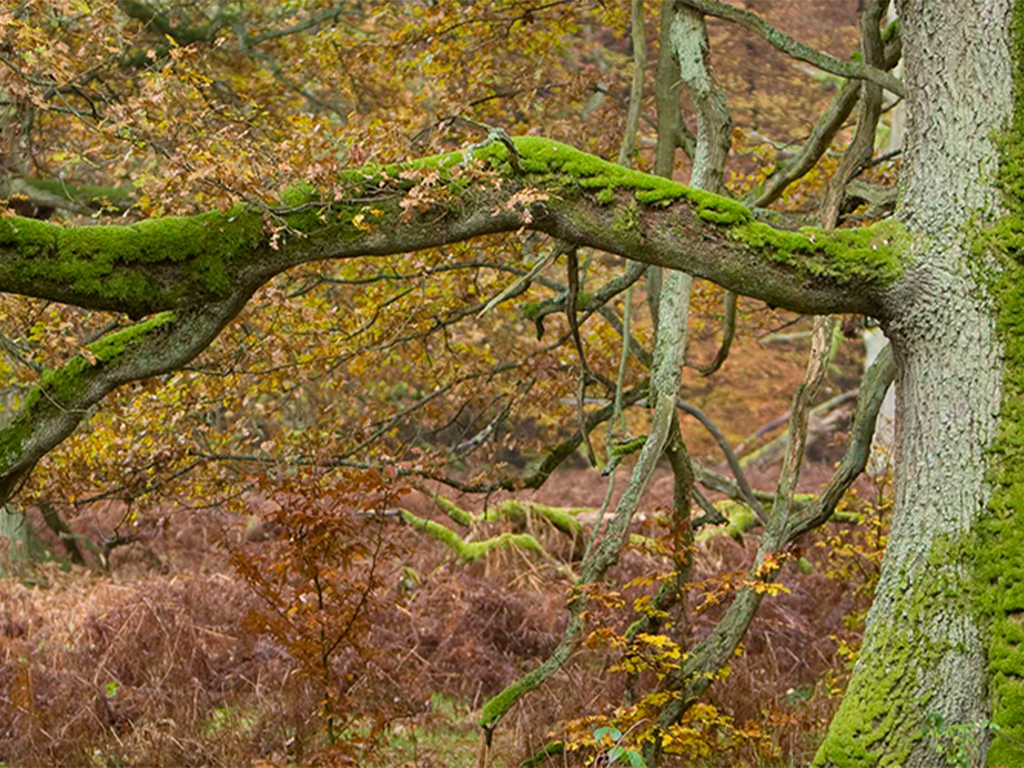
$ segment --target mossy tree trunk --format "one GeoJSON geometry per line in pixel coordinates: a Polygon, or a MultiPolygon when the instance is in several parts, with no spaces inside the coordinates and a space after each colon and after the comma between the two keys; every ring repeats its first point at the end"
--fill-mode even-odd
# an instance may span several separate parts
{"type": "Polygon", "coordinates": [[[1010,86],[1015,65],[1011,31],[1012,0],[980,0],[976,2],[905,0],[900,4],[910,127],[903,168],[901,215],[913,234],[907,279],[893,296],[886,328],[897,355],[897,505],[881,578],[852,681],[814,764],[822,766],[937,766],[984,763],[1007,766],[1024,764],[1020,677],[1024,656],[1016,647],[1020,628],[1008,632],[1000,616],[1024,609],[1022,529],[992,524],[1009,514],[1024,515],[1018,487],[1016,510],[994,508],[1003,463],[1013,459],[989,450],[1012,427],[1010,402],[1020,394],[1013,385],[1013,348],[1022,328],[1001,319],[1021,287],[1003,288],[1008,278],[1020,278],[1007,251],[982,233],[989,225],[1012,215],[998,185],[1015,101],[1010,86]],[[980,583],[978,577],[999,557],[998,573],[980,583]],[[965,747],[962,759],[943,752],[956,743],[965,747]],[[1013,674],[997,672],[1003,659],[1013,674]]]}

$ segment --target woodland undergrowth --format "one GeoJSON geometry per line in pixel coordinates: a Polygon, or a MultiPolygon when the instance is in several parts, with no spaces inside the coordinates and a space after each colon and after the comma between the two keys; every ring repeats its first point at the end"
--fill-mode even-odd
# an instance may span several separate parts
{"type": "MultiPolygon", "coordinates": [[[[67,572],[52,564],[39,572],[49,588],[0,581],[0,765],[269,765],[468,766],[477,764],[473,711],[516,676],[549,654],[561,634],[566,590],[547,565],[514,550],[497,550],[474,564],[459,566],[439,548],[424,547],[411,530],[388,527],[360,510],[398,501],[428,509],[428,499],[396,494],[387,478],[363,476],[340,497],[331,493],[296,495],[288,483],[268,483],[259,497],[267,515],[254,527],[220,512],[165,526],[148,541],[118,551],[110,575],[79,567],[67,572]]],[[[804,542],[777,580],[785,589],[766,600],[741,649],[705,702],[684,720],[675,765],[801,765],[809,759],[841,695],[856,649],[884,547],[889,505],[888,487],[862,482],[843,505],[864,515],[863,526],[831,524],[804,542]]],[[[516,765],[552,740],[565,740],[570,751],[551,759],[550,765],[586,765],[595,755],[593,732],[603,725],[627,727],[639,716],[621,706],[631,670],[649,684],[672,659],[672,642],[653,639],[638,653],[626,654],[616,641],[656,586],[665,558],[649,546],[628,551],[592,604],[588,646],[542,689],[522,702],[497,734],[497,764],[516,765]]],[[[744,571],[756,548],[755,535],[735,539],[722,535],[700,545],[689,603],[692,641],[709,632],[729,600],[730,578],[744,571]]],[[[552,552],[566,555],[564,536],[540,520],[525,523],[552,552]]],[[[658,525],[643,522],[637,531],[657,542],[658,525]]],[[[571,471],[553,482],[574,483],[571,471]]]]}

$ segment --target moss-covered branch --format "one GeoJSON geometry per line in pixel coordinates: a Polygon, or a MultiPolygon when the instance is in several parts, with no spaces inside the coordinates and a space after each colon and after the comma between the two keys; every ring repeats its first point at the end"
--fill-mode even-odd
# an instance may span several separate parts
{"type": "Polygon", "coordinates": [[[31,391],[12,422],[0,431],[0,500],[6,501],[38,460],[70,434],[90,412],[90,408],[116,387],[128,382],[161,374],[178,368],[201,352],[240,309],[248,298],[248,294],[237,294],[219,302],[188,310],[162,313],[101,338],[88,346],[89,359],[82,355],[75,356],[59,369],[45,372],[37,387],[31,391]]]}
{"type": "Polygon", "coordinates": [[[756,221],[743,204],[669,180],[633,171],[538,136],[514,139],[520,172],[512,170],[505,145],[496,142],[473,153],[504,181],[473,183],[460,171],[468,158],[457,152],[394,166],[348,170],[328,196],[297,187],[282,195],[282,207],[275,212],[239,207],[231,211],[150,220],[129,226],[65,227],[18,217],[0,219],[0,290],[94,308],[126,312],[136,317],[220,299],[238,290],[250,292],[281,270],[310,261],[387,255],[424,249],[492,233],[531,228],[580,246],[588,246],[707,278],[734,291],[803,313],[858,312],[882,317],[885,289],[902,275],[900,224],[885,223],[858,230],[785,232],[756,221]],[[402,198],[417,180],[398,176],[402,170],[439,174],[431,189],[433,202],[411,214],[401,206],[402,198]]]}
{"type": "Polygon", "coordinates": [[[488,508],[483,513],[475,513],[460,507],[448,499],[438,494],[426,492],[442,511],[458,524],[468,528],[481,523],[505,519],[517,523],[525,523],[530,515],[544,518],[553,526],[566,535],[575,536],[579,534],[581,526],[577,519],[578,515],[595,511],[589,508],[554,507],[536,502],[508,499],[488,508]]]}
{"type": "Polygon", "coordinates": [[[403,521],[417,530],[426,534],[444,545],[455,554],[461,563],[472,563],[492,551],[503,548],[515,548],[534,552],[545,557],[549,556],[533,535],[524,533],[516,534],[506,532],[485,540],[468,542],[456,532],[442,524],[415,515],[404,509],[399,511],[399,515],[403,521]]]}

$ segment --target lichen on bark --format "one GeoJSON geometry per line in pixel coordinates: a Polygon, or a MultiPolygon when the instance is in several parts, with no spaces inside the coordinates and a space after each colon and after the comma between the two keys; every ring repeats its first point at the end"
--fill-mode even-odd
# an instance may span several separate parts
{"type": "Polygon", "coordinates": [[[816,755],[813,766],[835,766],[841,768],[903,768],[916,746],[925,736],[922,714],[927,711],[931,693],[919,683],[926,670],[938,668],[944,656],[956,650],[946,638],[934,638],[929,631],[935,622],[943,620],[941,605],[952,595],[964,595],[962,610],[968,611],[967,586],[954,564],[966,554],[962,545],[941,537],[929,556],[929,564],[912,577],[906,576],[906,582],[891,612],[898,619],[882,631],[874,632],[870,646],[862,649],[857,662],[857,672],[844,695],[843,705],[832,720],[827,737],[816,755]]]}

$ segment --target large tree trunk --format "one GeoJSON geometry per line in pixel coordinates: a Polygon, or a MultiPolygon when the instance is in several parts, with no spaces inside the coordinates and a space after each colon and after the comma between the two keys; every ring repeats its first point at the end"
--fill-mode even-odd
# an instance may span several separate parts
{"type": "MultiPolygon", "coordinates": [[[[940,766],[965,764],[937,747],[961,744],[971,765],[980,764],[990,743],[989,717],[1005,727],[988,757],[991,765],[1024,765],[1024,746],[1007,737],[1019,719],[999,682],[988,678],[995,618],[975,585],[990,508],[992,472],[987,451],[1000,432],[1004,372],[997,303],[987,298],[999,267],[971,248],[981,212],[999,210],[997,135],[1008,130],[1013,109],[1010,23],[1013,0],[904,0],[900,4],[910,122],[904,159],[901,215],[913,234],[907,279],[893,298],[886,327],[898,359],[897,503],[888,549],[861,653],[844,701],[818,754],[817,766],[940,766]]],[[[1015,560],[1024,564],[1024,547],[1015,547],[1015,560]]]]}

